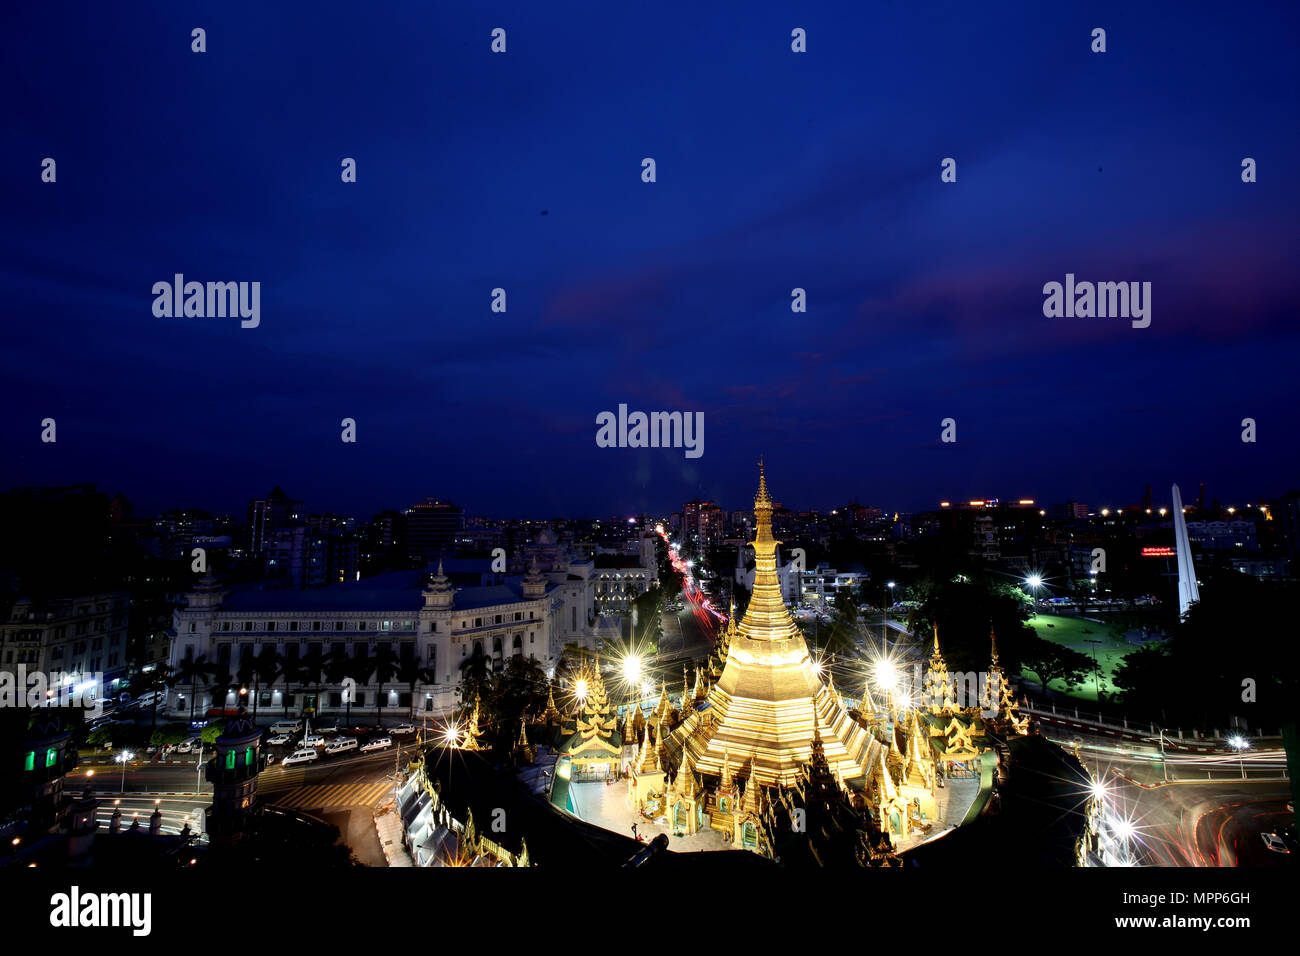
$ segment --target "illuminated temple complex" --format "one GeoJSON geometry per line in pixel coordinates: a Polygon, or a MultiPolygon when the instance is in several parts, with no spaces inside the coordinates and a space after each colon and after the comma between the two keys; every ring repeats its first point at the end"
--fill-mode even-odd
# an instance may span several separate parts
{"type": "Polygon", "coordinates": [[[839,849],[863,865],[883,865],[893,859],[891,841],[932,825],[937,818],[936,791],[943,777],[955,773],[978,776],[995,754],[992,733],[1025,733],[993,649],[992,681],[974,706],[958,707],[936,634],[921,701],[899,692],[896,686],[877,687],[883,698],[879,707],[867,687],[856,707],[842,697],[810,651],[781,597],[771,522],[773,506],[762,465],[754,507],[756,572],[750,603],[738,625],[732,615],[711,659],[684,688],[676,709],[665,690],[650,717],[630,713],[621,735],[628,748],[628,797],[635,808],[662,814],[673,831],[687,836],[708,827],[720,831],[733,845],[777,857],[784,837],[792,832],[842,833],[839,849]]]}

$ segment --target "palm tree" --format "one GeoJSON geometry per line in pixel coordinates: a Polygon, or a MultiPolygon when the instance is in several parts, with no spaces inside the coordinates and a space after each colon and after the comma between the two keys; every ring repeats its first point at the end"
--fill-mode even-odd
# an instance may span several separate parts
{"type": "Polygon", "coordinates": [[[214,675],[209,688],[212,695],[212,705],[215,709],[219,692],[221,700],[221,709],[224,709],[225,698],[228,692],[237,685],[236,679],[229,669],[220,670],[213,668],[214,675]]]}
{"type": "Polygon", "coordinates": [[[431,682],[431,669],[420,665],[418,659],[413,656],[401,660],[396,679],[407,684],[410,698],[409,717],[413,723],[415,712],[415,690],[417,683],[426,682],[431,682]]]}
{"type": "Polygon", "coordinates": [[[378,647],[373,657],[373,669],[378,687],[377,700],[377,725],[382,727],[383,685],[387,682],[392,681],[398,670],[398,658],[387,644],[378,647]]]}
{"type": "Polygon", "coordinates": [[[171,675],[170,680],[172,686],[189,682],[191,690],[190,724],[194,722],[194,712],[196,700],[196,690],[199,680],[216,674],[216,667],[208,662],[205,654],[201,654],[196,657],[187,657],[183,659],[175,674],[171,675]]]}
{"type": "Polygon", "coordinates": [[[255,657],[253,670],[255,682],[254,713],[254,720],[256,720],[261,683],[265,682],[269,685],[273,685],[279,673],[280,661],[279,656],[273,647],[268,645],[263,647],[260,653],[255,657]]]}
{"type": "Polygon", "coordinates": [[[320,708],[320,690],[327,664],[326,657],[319,648],[313,648],[300,660],[301,678],[304,682],[313,684],[315,689],[315,713],[319,714],[320,708]]]}
{"type": "MultiPolygon", "coordinates": [[[[359,686],[367,684],[375,670],[375,664],[369,653],[368,645],[358,642],[354,647],[353,656],[349,659],[347,674],[353,678],[359,686]]],[[[349,699],[346,706],[347,710],[346,722],[350,725],[350,709],[353,701],[349,699]]]]}
{"type": "Polygon", "coordinates": [[[253,683],[255,672],[255,657],[250,653],[241,656],[238,667],[235,673],[235,677],[238,684],[238,688],[243,694],[237,693],[237,706],[244,706],[243,696],[247,693],[248,686],[253,683]]]}
{"type": "Polygon", "coordinates": [[[279,676],[283,678],[284,684],[283,703],[285,716],[288,716],[291,684],[300,679],[303,669],[297,657],[287,655],[283,657],[277,657],[279,668],[279,676]]]}

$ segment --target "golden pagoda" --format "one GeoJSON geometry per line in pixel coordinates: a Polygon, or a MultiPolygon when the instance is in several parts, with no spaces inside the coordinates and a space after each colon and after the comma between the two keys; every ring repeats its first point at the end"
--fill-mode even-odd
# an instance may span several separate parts
{"type": "Polygon", "coordinates": [[[465,732],[465,737],[460,749],[471,750],[478,750],[483,749],[479,739],[481,732],[479,725],[480,705],[480,698],[476,692],[474,705],[469,724],[465,732]]]}
{"type": "Polygon", "coordinates": [[[760,461],[760,480],[755,502],[756,534],[752,544],[757,565],[750,603],[740,624],[728,623],[723,670],[699,706],[684,713],[682,722],[666,737],[665,746],[673,765],[681,765],[684,750],[701,774],[730,778],[732,766],[751,766],[751,780],[766,786],[794,786],[801,777],[804,765],[811,759],[816,726],[820,723],[825,758],[836,777],[846,780],[867,777],[884,750],[865,727],[852,719],[834,691],[822,685],[816,663],[782,599],[776,564],[777,539],[773,538],[771,520],[773,505],[760,461]]]}

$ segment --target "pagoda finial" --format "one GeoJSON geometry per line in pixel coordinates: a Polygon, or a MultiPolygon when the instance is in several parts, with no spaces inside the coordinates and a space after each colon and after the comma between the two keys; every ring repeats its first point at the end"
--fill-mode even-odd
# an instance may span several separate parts
{"type": "Polygon", "coordinates": [[[721,776],[720,789],[725,790],[731,789],[734,785],[731,769],[729,755],[729,747],[724,749],[724,757],[721,776]]]}
{"type": "Polygon", "coordinates": [[[933,622],[934,653],[937,655],[940,654],[940,650],[938,636],[938,631],[937,622],[933,622]]]}
{"type": "Polygon", "coordinates": [[[998,665],[998,659],[996,641],[996,634],[992,624],[991,623],[990,631],[990,635],[992,654],[992,665],[997,668],[998,665]]]}
{"type": "Polygon", "coordinates": [[[760,480],[758,492],[756,498],[756,505],[760,504],[771,505],[771,499],[766,485],[765,474],[765,468],[763,459],[761,456],[759,462],[760,476],[760,480]]]}

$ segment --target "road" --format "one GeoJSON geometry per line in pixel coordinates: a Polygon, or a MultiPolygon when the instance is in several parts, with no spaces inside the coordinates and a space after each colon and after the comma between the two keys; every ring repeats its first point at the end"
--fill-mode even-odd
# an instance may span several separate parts
{"type": "Polygon", "coordinates": [[[1094,779],[1103,783],[1108,817],[1122,828],[1132,827],[1132,846],[1136,863],[1160,866],[1218,866],[1295,867],[1297,855],[1275,853],[1265,849],[1260,833],[1274,831],[1295,817],[1284,808],[1292,797],[1290,781],[1284,779],[1286,753],[1278,748],[1244,752],[1196,752],[1166,741],[1163,757],[1158,740],[1142,740],[1139,734],[1124,735],[1100,729],[1080,727],[1077,720],[1038,716],[1045,737],[1076,752],[1094,779]]]}
{"type": "MultiPolygon", "coordinates": [[[[323,756],[318,762],[285,768],[278,763],[291,748],[269,746],[266,751],[277,760],[259,775],[259,796],[267,804],[299,810],[338,826],[343,839],[359,860],[368,865],[387,865],[374,825],[374,811],[393,801],[393,780],[398,767],[414,754],[415,737],[400,747],[367,754],[352,753],[330,757],[323,756]]],[[[99,816],[102,825],[107,826],[115,808],[122,810],[124,828],[138,817],[141,827],[147,827],[155,807],[162,811],[164,832],[178,832],[187,822],[194,830],[202,827],[203,813],[211,802],[211,785],[199,779],[197,754],[178,755],[166,763],[149,760],[132,760],[123,775],[121,765],[99,756],[87,755],[67,778],[64,786],[72,794],[89,786],[102,800],[99,816]]]]}

